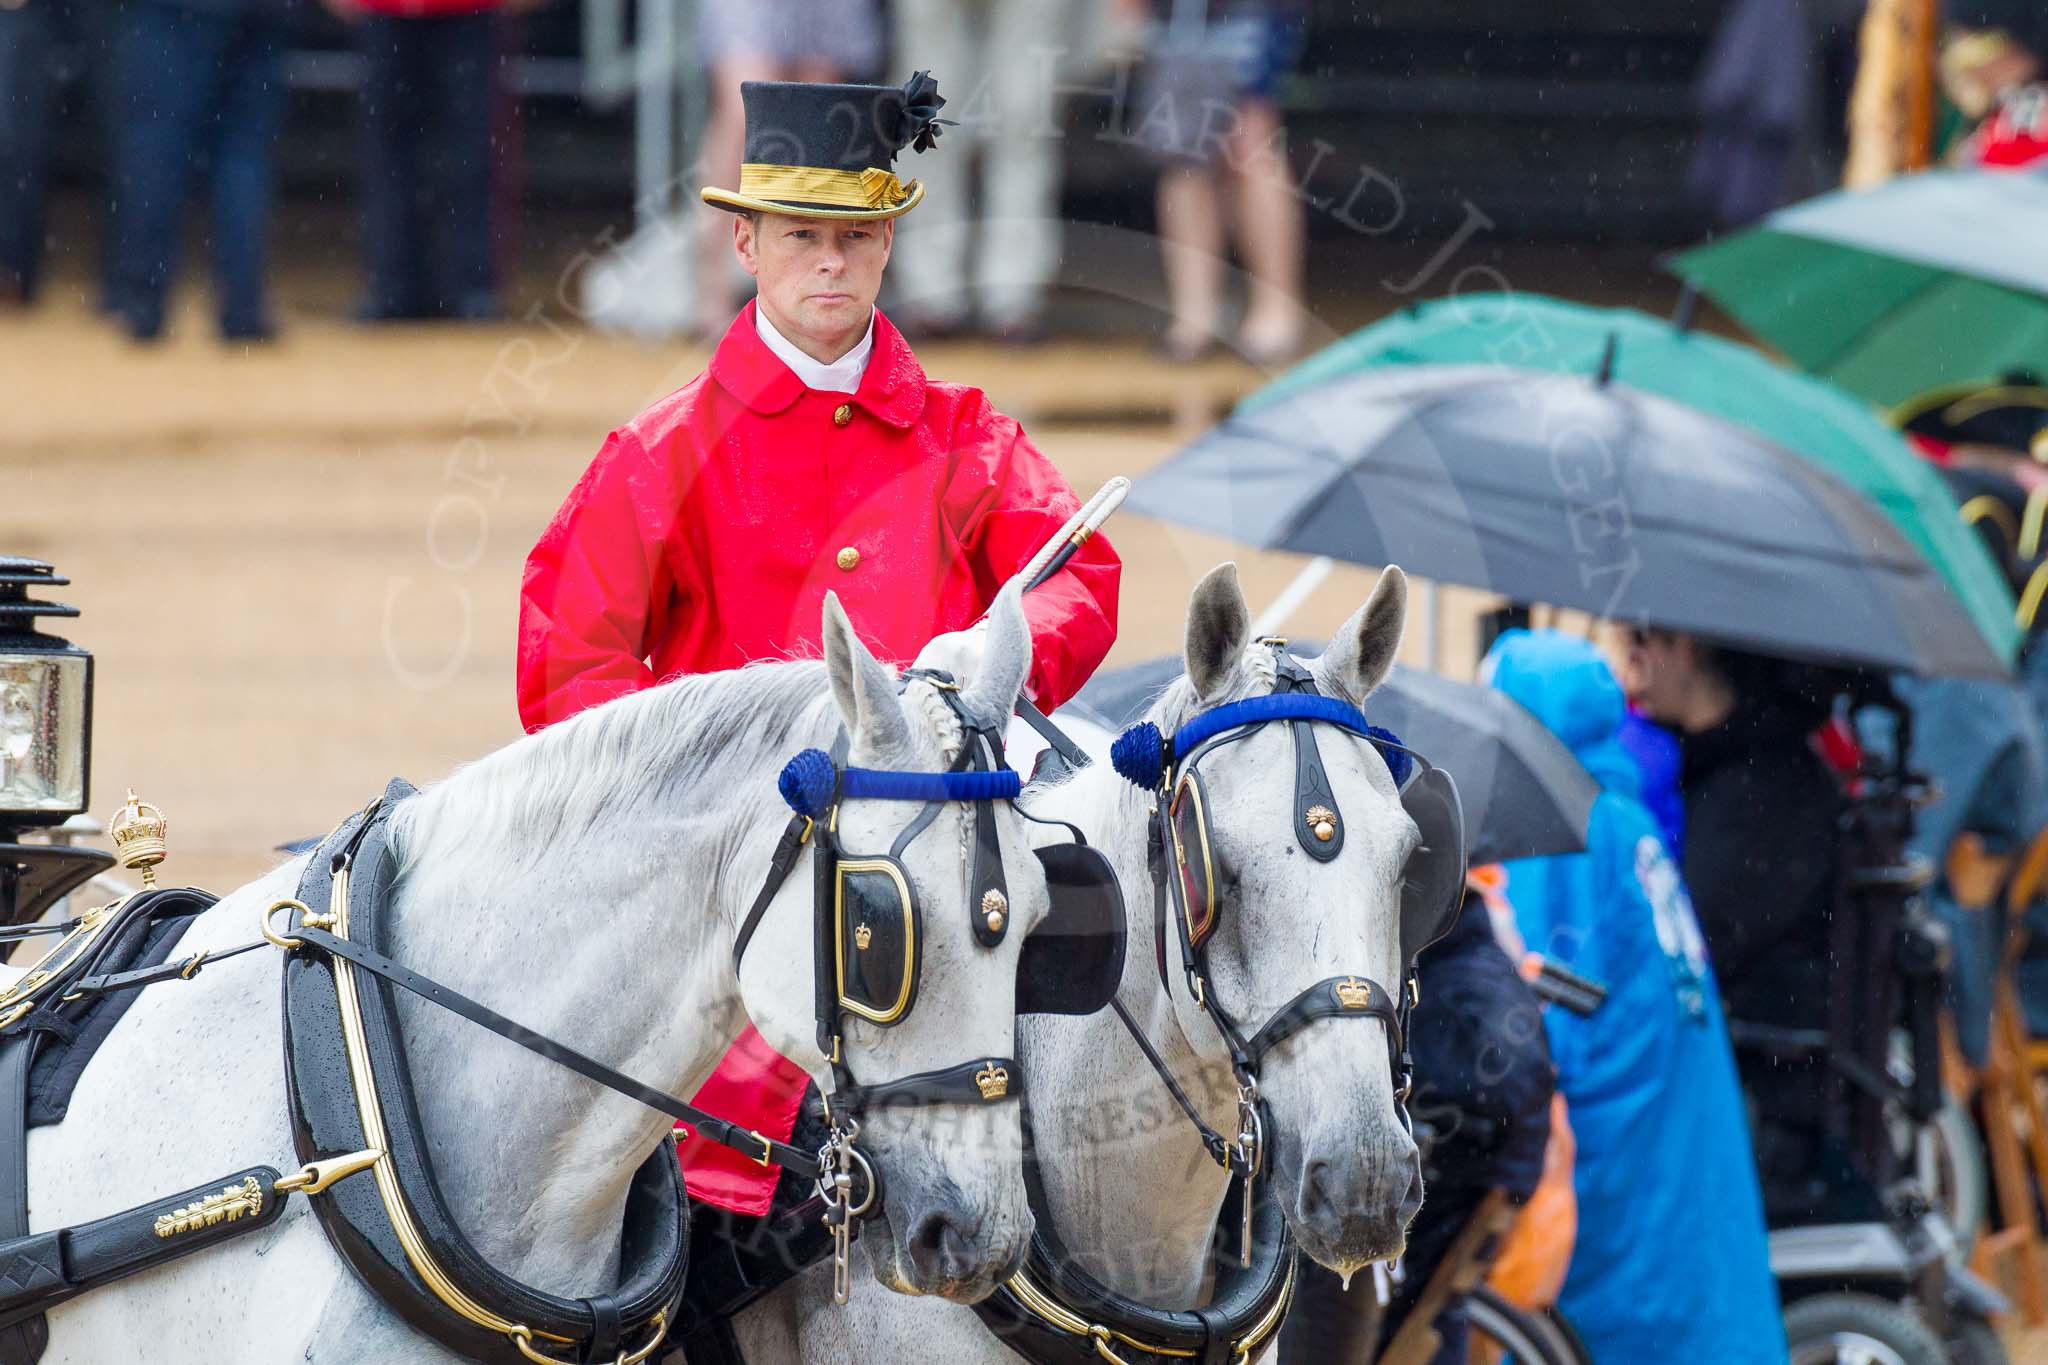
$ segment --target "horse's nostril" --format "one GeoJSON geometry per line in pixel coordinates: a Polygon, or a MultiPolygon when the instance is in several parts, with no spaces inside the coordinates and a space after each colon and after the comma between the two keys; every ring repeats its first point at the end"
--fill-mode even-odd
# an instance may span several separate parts
{"type": "Polygon", "coordinates": [[[955,1280],[970,1276],[975,1264],[970,1230],[962,1227],[955,1214],[940,1210],[927,1213],[916,1222],[907,1249],[913,1266],[926,1281],[955,1280]]]}
{"type": "Polygon", "coordinates": [[[1400,1205],[1399,1216],[1401,1226],[1407,1227],[1419,1212],[1426,1195],[1418,1158],[1411,1167],[1407,1190],[1400,1205]]]}

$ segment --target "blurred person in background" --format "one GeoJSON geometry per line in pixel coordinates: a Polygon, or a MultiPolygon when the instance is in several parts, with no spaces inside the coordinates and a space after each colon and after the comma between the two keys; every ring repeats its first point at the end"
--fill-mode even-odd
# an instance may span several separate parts
{"type": "Polygon", "coordinates": [[[107,309],[136,340],[154,341],[162,332],[166,298],[176,266],[187,199],[196,170],[204,163],[209,181],[208,241],[213,268],[219,330],[223,340],[246,343],[268,340],[274,333],[265,295],[266,250],[274,183],[273,146],[284,99],[283,58],[295,14],[295,0],[128,0],[119,13],[111,88],[115,151],[107,309]]]}
{"type": "Polygon", "coordinates": [[[1280,365],[1297,356],[1306,329],[1301,295],[1305,230],[1303,207],[1288,160],[1278,98],[1280,83],[1301,55],[1306,33],[1305,0],[1122,0],[1151,19],[1149,52],[1133,113],[1133,139],[1165,163],[1157,191],[1157,211],[1171,315],[1160,349],[1173,361],[1195,360],[1216,349],[1222,330],[1227,239],[1233,240],[1249,277],[1249,297],[1235,345],[1255,365],[1280,365]]]}
{"type": "Polygon", "coordinates": [[[533,10],[542,0],[322,0],[330,12],[352,25],[365,72],[358,96],[360,121],[359,190],[367,264],[367,291],[356,309],[356,320],[369,323],[437,319],[483,321],[502,317],[491,184],[503,51],[501,15],[533,10]]]}
{"type": "Polygon", "coordinates": [[[941,337],[964,332],[975,321],[1002,341],[1026,344],[1041,338],[1044,295],[1058,264],[1061,246],[1060,194],[1062,164],[1056,98],[1061,72],[1085,59],[1093,47],[1088,30],[1101,0],[894,0],[893,12],[895,48],[920,53],[966,95],[952,101],[962,143],[972,162],[930,183],[919,223],[905,225],[896,290],[901,301],[898,315],[911,335],[941,337]],[[978,202],[970,209],[971,164],[980,166],[978,202]]]}
{"type": "Polygon", "coordinates": [[[1954,149],[1954,159],[1964,164],[1991,167],[2026,167],[2048,157],[2048,82],[2044,82],[2043,56],[2048,54],[2048,9],[2037,0],[1964,0],[1947,14],[1954,26],[1946,36],[1938,65],[1944,91],[1961,116],[1976,126],[1954,149]]]}
{"type": "MultiPolygon", "coordinates": [[[[2017,619],[2023,633],[2015,683],[1954,679],[1901,679],[1893,684],[1914,709],[1913,757],[1938,784],[1916,825],[1915,851],[1931,858],[1937,875],[1932,904],[1951,929],[1954,963],[1950,977],[1961,1045],[1968,1060],[1981,1065],[1987,1055],[1991,976],[2006,945],[2002,899],[1974,913],[1965,910],[1947,878],[1946,856],[1959,834],[1976,833],[1990,852],[2020,852],[2048,820],[2048,648],[2042,647],[2044,600],[2048,600],[2048,560],[2040,534],[2048,495],[2048,389],[2034,375],[2015,371],[1995,381],[1944,386],[1900,405],[1891,414],[1918,452],[1933,463],[2018,600],[2017,619]]],[[[2034,905],[2027,917],[2030,932],[2015,973],[2033,1034],[2048,1033],[2048,903],[2034,905]]]]}
{"type": "MultiPolygon", "coordinates": [[[[1647,716],[1679,734],[1685,842],[1682,869],[1730,1019],[1776,1029],[1826,1029],[1833,982],[1830,967],[1841,821],[1847,805],[1842,787],[1813,739],[1853,675],[1748,653],[1689,634],[1653,628],[1628,632],[1624,681],[1628,695],[1647,716]]],[[[1823,1063],[1817,1056],[1758,1057],[1743,1053],[1738,1066],[1757,1111],[1756,1151],[1769,1221],[1860,1219],[1879,1216],[1874,1194],[1850,1167],[1847,1149],[1820,1130],[1823,1063]]]]}
{"type": "Polygon", "coordinates": [[[1751,1142],[1714,974],[1691,899],[1652,814],[1638,798],[1640,771],[1620,739],[1626,709],[1621,687],[1595,645],[1560,632],[1518,630],[1503,633],[1481,665],[1481,678],[1525,707],[1567,746],[1600,785],[1583,853],[1509,862],[1505,895],[1528,947],[1607,988],[1607,998],[1590,1016],[1552,1007],[1543,1019],[1576,1139],[1577,1240],[1558,1303],[1599,1362],[1671,1359],[1681,1341],[1712,1340],[1715,1360],[1776,1365],[1787,1353],[1751,1142]]]}
{"type": "Polygon", "coordinates": [[[44,208],[50,157],[64,84],[75,79],[92,93],[93,113],[103,120],[111,6],[91,0],[0,0],[0,310],[32,302],[39,284],[46,230],[44,208]]]}
{"type": "MultiPolygon", "coordinates": [[[[740,87],[746,82],[790,81],[830,84],[866,76],[879,67],[883,56],[883,26],[877,0],[744,0],[743,4],[706,0],[698,5],[697,56],[709,69],[710,111],[704,128],[698,170],[703,185],[735,184],[740,178],[746,122],[740,87]]],[[[699,221],[694,338],[709,345],[720,341],[742,301],[742,281],[735,276],[729,220],[721,213],[701,213],[699,221]]],[[[789,147],[786,160],[866,150],[887,151],[878,144],[874,149],[789,147]]],[[[843,121],[833,134],[851,143],[862,130],[843,121]]],[[[913,46],[920,52],[927,46],[920,35],[913,46]]]]}
{"type": "MultiPolygon", "coordinates": [[[[2048,746],[2028,692],[2015,681],[1899,675],[1892,687],[1911,712],[1911,768],[1934,780],[1915,821],[1910,851],[1927,859],[1935,874],[1928,900],[1949,934],[1948,1000],[1963,1056],[1979,1069],[1988,1063],[1995,974],[2005,951],[2008,926],[2001,902],[1987,888],[1953,884],[1948,856],[1963,836],[1974,835],[1990,853],[2018,856],[2044,825],[2048,746]]],[[[2020,527],[2026,515],[2026,498],[2018,484],[1990,469],[1951,464],[1940,472],[2017,595],[2023,593],[2026,576],[2007,529],[2020,527]]],[[[1889,749],[1892,736],[1880,732],[1871,737],[1889,749]]]]}

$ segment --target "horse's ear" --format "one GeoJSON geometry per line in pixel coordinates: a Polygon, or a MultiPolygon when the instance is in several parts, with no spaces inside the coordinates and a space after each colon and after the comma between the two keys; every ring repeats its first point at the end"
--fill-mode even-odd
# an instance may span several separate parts
{"type": "Polygon", "coordinates": [[[897,696],[896,681],[859,639],[835,593],[828,591],[823,602],[823,645],[828,677],[844,725],[857,742],[875,753],[902,752],[910,747],[910,730],[897,696]]]}
{"type": "Polygon", "coordinates": [[[1398,656],[1405,624],[1407,581],[1402,569],[1391,565],[1385,567],[1365,604],[1347,621],[1330,643],[1321,660],[1324,681],[1344,693],[1353,703],[1362,703],[1383,680],[1398,656]]]}
{"type": "Polygon", "coordinates": [[[1226,562],[1211,570],[1196,587],[1189,602],[1184,653],[1187,673],[1198,699],[1212,697],[1227,684],[1250,640],[1250,611],[1239,584],[1235,562],[1226,562]]]}
{"type": "Polygon", "coordinates": [[[1017,701],[1028,677],[1032,661],[1032,647],[1028,623],[1021,605],[1021,587],[1013,583],[1001,590],[987,613],[988,624],[980,660],[973,678],[962,693],[961,702],[971,715],[993,719],[1007,718],[1015,711],[1017,701]]]}

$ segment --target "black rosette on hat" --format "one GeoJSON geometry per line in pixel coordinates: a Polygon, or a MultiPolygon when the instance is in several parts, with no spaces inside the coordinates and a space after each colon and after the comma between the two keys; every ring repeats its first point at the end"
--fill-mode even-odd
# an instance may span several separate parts
{"type": "Polygon", "coordinates": [[[939,93],[937,83],[928,70],[919,70],[901,87],[902,105],[895,141],[898,151],[905,147],[920,153],[930,150],[936,143],[944,126],[955,126],[953,121],[940,119],[937,115],[947,102],[939,93]]]}
{"type": "Polygon", "coordinates": [[[848,219],[887,219],[907,212],[921,200],[925,187],[918,181],[900,179],[893,166],[904,147],[921,152],[933,147],[946,121],[937,117],[945,101],[929,71],[920,70],[901,86],[794,82],[743,82],[740,91],[747,120],[738,187],[706,186],[699,191],[703,202],[735,212],[761,212],[848,219]]]}

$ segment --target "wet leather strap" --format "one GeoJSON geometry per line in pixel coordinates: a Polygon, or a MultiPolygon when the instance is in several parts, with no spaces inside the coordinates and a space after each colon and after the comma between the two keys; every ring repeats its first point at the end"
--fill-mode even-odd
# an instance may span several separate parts
{"type": "MultiPolygon", "coordinates": [[[[0,1123],[0,1205],[0,1250],[28,1235],[26,1128],[29,1073],[40,1034],[24,1033],[0,1041],[0,1123]]],[[[34,1365],[48,1345],[48,1321],[38,1312],[0,1329],[0,1363],[7,1365],[34,1365]]]]}
{"type": "Polygon", "coordinates": [[[1276,1013],[1244,1047],[1255,1066],[1270,1050],[1315,1021],[1330,1018],[1378,1019],[1385,1025],[1392,1053],[1398,1058],[1403,1042],[1399,1008],[1387,991],[1376,982],[1357,976],[1328,978],[1305,989],[1276,1013]]]}
{"type": "Polygon", "coordinates": [[[4,1291],[0,1291],[0,1327],[13,1327],[71,1298],[146,1269],[268,1226],[280,1216],[287,1198],[274,1189],[280,1175],[275,1168],[260,1166],[88,1223],[16,1238],[0,1245],[0,1264],[7,1267],[4,1291]]]}
{"type": "Polygon", "coordinates": [[[877,1085],[854,1085],[837,1089],[830,1098],[834,1108],[865,1114],[878,1109],[955,1103],[976,1106],[1021,1098],[1025,1087],[1021,1065],[1015,1058],[993,1058],[908,1076],[877,1085]]]}
{"type": "Polygon", "coordinates": [[[772,1161],[812,1179],[820,1173],[815,1154],[762,1137],[610,1067],[509,1018],[370,949],[317,928],[295,923],[289,932],[320,952],[346,961],[603,1086],[690,1125],[703,1136],[754,1159],[772,1161]]]}

